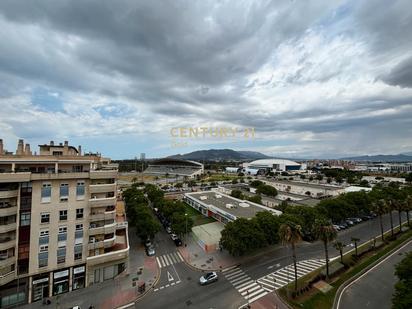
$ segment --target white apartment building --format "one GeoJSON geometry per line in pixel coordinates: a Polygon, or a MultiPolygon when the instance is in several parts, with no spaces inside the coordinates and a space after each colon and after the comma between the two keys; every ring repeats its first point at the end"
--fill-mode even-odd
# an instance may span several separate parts
{"type": "Polygon", "coordinates": [[[29,144],[24,145],[23,140],[19,140],[17,151],[13,153],[6,151],[0,138],[0,308],[7,308],[20,303],[29,303],[42,300],[44,298],[78,289],[112,278],[127,269],[129,246],[125,213],[116,206],[122,202],[117,199],[117,167],[99,154],[81,154],[81,147],[69,146],[68,142],[56,145],[52,142],[40,146],[39,154],[32,154],[29,144]]]}

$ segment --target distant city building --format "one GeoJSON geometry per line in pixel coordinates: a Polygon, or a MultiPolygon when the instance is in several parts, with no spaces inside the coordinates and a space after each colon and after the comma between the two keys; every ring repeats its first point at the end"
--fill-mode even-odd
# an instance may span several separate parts
{"type": "Polygon", "coordinates": [[[165,176],[167,175],[171,177],[184,177],[193,178],[204,173],[204,167],[201,163],[193,161],[177,159],[169,158],[166,158],[157,160],[151,162],[148,167],[144,172],[144,173],[148,175],[159,176],[165,176]]]}
{"type": "Polygon", "coordinates": [[[40,145],[39,155],[33,155],[30,145],[19,140],[15,154],[4,150],[4,143],[0,139],[0,288],[1,308],[13,306],[17,303],[31,303],[55,295],[86,287],[89,285],[113,278],[126,269],[128,262],[129,245],[124,206],[117,196],[117,165],[97,154],[82,154],[81,147],[70,146],[67,141],[57,145],[52,141],[48,144],[40,145]]]}
{"type": "Polygon", "coordinates": [[[234,221],[238,218],[245,218],[249,219],[254,217],[258,212],[265,211],[269,211],[276,215],[280,215],[282,212],[259,204],[248,201],[235,198],[218,191],[217,189],[213,191],[208,191],[192,193],[185,193],[184,197],[184,201],[189,205],[207,217],[212,217],[218,221],[225,224],[228,222],[234,221]]]}
{"type": "Polygon", "coordinates": [[[247,163],[243,163],[243,167],[246,169],[250,169],[263,170],[267,172],[274,172],[303,171],[307,168],[306,164],[302,163],[298,163],[290,160],[280,159],[262,159],[247,163]]]}
{"type": "Polygon", "coordinates": [[[334,186],[330,185],[314,184],[310,183],[293,181],[279,180],[263,180],[265,183],[274,187],[279,191],[281,191],[299,195],[306,195],[315,198],[321,198],[337,196],[345,191],[343,187],[334,186]]]}

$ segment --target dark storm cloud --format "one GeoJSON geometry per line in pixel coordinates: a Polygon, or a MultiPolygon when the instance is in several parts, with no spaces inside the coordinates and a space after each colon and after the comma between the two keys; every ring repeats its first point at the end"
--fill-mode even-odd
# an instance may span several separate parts
{"type": "Polygon", "coordinates": [[[389,84],[392,85],[409,88],[412,88],[412,56],[397,64],[390,72],[390,73],[385,76],[382,77],[383,80],[389,84]]]}

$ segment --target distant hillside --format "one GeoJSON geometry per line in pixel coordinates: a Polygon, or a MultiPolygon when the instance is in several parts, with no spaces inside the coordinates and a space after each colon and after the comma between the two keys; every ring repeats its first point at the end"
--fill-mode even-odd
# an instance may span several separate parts
{"type": "Polygon", "coordinates": [[[341,158],[343,160],[359,161],[378,162],[412,162],[412,156],[403,154],[400,154],[396,155],[368,155],[351,157],[341,158]]]}
{"type": "Polygon", "coordinates": [[[168,157],[189,160],[199,160],[219,161],[240,160],[252,160],[268,158],[269,157],[259,152],[247,151],[237,151],[230,149],[212,149],[208,150],[200,150],[185,154],[179,154],[168,157]]]}

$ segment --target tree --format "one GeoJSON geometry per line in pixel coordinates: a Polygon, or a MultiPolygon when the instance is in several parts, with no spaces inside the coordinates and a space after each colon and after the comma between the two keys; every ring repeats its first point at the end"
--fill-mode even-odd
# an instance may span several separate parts
{"type": "Polygon", "coordinates": [[[262,199],[261,195],[257,194],[257,195],[246,197],[247,200],[253,202],[253,203],[262,204],[262,199]]]}
{"type": "Polygon", "coordinates": [[[329,185],[332,181],[332,178],[330,177],[327,178],[327,182],[329,185]]]}
{"type": "Polygon", "coordinates": [[[322,241],[324,245],[325,254],[326,266],[326,274],[327,280],[329,277],[329,266],[328,247],[328,243],[335,240],[337,237],[337,232],[333,226],[329,223],[324,220],[319,220],[316,224],[315,233],[316,237],[322,241]]]}
{"type": "Polygon", "coordinates": [[[236,189],[231,191],[231,196],[239,199],[243,199],[243,193],[239,190],[236,189]]]}
{"type": "Polygon", "coordinates": [[[259,194],[263,194],[269,196],[275,197],[278,193],[276,189],[273,186],[262,184],[258,186],[256,192],[259,194]]]}
{"type": "MultiPolygon", "coordinates": [[[[258,180],[254,180],[252,181],[248,184],[252,187],[257,188],[261,185],[263,184],[263,182],[258,180]]],[[[248,179],[251,179],[251,177],[249,178],[248,176],[248,179]]]]}
{"type": "Polygon", "coordinates": [[[403,201],[397,200],[393,200],[393,208],[398,211],[399,228],[400,229],[399,232],[402,233],[402,223],[401,214],[404,209],[404,205],[403,201]]]}
{"type": "Polygon", "coordinates": [[[408,173],[405,177],[405,181],[411,183],[412,181],[412,173],[408,173]]]}
{"type": "Polygon", "coordinates": [[[359,186],[364,187],[370,187],[369,182],[366,180],[361,180],[359,184],[359,186]]]}
{"type": "Polygon", "coordinates": [[[186,235],[187,231],[189,233],[191,230],[193,226],[193,220],[191,217],[184,213],[178,212],[176,212],[172,214],[171,221],[171,227],[174,233],[178,234],[179,236],[186,235]]]}
{"type": "Polygon", "coordinates": [[[136,228],[136,233],[139,238],[144,241],[148,238],[153,238],[156,233],[160,231],[160,224],[154,217],[150,209],[146,206],[142,206],[137,208],[136,218],[133,224],[136,228]]]}
{"type": "Polygon", "coordinates": [[[249,220],[244,218],[240,218],[232,222],[227,223],[221,233],[220,245],[228,251],[232,255],[236,256],[240,256],[255,249],[260,248],[266,245],[266,238],[264,233],[261,229],[256,220],[249,220]]]}
{"type": "Polygon", "coordinates": [[[408,225],[410,228],[410,220],[409,213],[412,209],[412,195],[408,195],[404,206],[406,213],[408,225]]]}
{"type": "Polygon", "coordinates": [[[394,209],[394,201],[391,199],[389,199],[389,201],[387,205],[389,214],[390,216],[390,220],[391,234],[392,238],[394,235],[394,229],[392,213],[394,209]]]}
{"type": "Polygon", "coordinates": [[[296,246],[302,239],[301,226],[294,223],[294,222],[289,221],[287,222],[282,224],[279,229],[279,237],[281,241],[284,245],[290,245],[292,249],[292,255],[294,267],[295,283],[295,293],[297,290],[297,267],[296,250],[296,246]]]}
{"type": "Polygon", "coordinates": [[[395,292],[392,298],[392,302],[393,306],[392,308],[397,309],[405,309],[412,308],[412,251],[405,256],[400,263],[396,265],[395,270],[395,274],[399,279],[395,286],[395,292]]]}
{"type": "Polygon", "coordinates": [[[316,179],[320,181],[323,180],[323,175],[319,174],[317,174],[316,179]]]}
{"type": "Polygon", "coordinates": [[[355,237],[351,237],[351,242],[354,242],[355,248],[355,255],[358,256],[358,249],[357,245],[360,240],[360,239],[355,237]]]}
{"type": "Polygon", "coordinates": [[[381,237],[382,241],[384,241],[384,233],[383,226],[382,215],[386,213],[387,211],[387,206],[384,200],[382,199],[379,200],[373,203],[372,206],[373,211],[379,216],[380,223],[381,237]]]}
{"type": "Polygon", "coordinates": [[[280,224],[279,217],[275,215],[268,211],[261,211],[263,212],[258,212],[253,220],[256,220],[257,223],[261,229],[264,233],[265,234],[266,242],[271,245],[278,243],[279,239],[279,228],[280,224]]]}
{"type": "Polygon", "coordinates": [[[337,240],[334,244],[334,248],[339,251],[340,255],[340,259],[342,264],[343,264],[343,250],[345,246],[342,242],[338,241],[337,240]]]}

